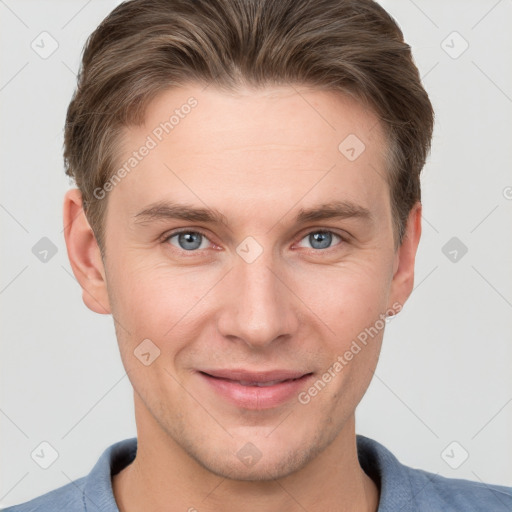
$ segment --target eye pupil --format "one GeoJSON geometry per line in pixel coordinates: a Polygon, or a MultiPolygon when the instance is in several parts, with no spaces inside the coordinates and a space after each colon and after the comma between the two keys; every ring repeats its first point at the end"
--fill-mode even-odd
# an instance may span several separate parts
{"type": "Polygon", "coordinates": [[[200,247],[202,239],[202,234],[195,232],[184,232],[178,234],[178,242],[181,248],[185,250],[194,250],[200,247]]]}
{"type": "Polygon", "coordinates": [[[328,232],[316,232],[309,235],[310,237],[310,242],[313,248],[318,249],[328,248],[332,241],[332,234],[328,232]],[[315,246],[316,241],[320,243],[319,246],[315,246]]]}

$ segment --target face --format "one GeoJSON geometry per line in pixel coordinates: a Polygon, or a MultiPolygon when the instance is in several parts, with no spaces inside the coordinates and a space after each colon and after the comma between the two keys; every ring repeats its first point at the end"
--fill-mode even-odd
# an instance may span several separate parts
{"type": "Polygon", "coordinates": [[[404,304],[413,282],[400,277],[400,250],[395,252],[388,184],[384,180],[386,160],[383,130],[375,115],[348,97],[332,92],[284,87],[230,94],[193,85],[162,93],[149,105],[144,125],[126,129],[119,156],[120,168],[137,151],[137,163],[110,188],[107,196],[105,274],[109,308],[115,319],[121,357],[135,391],[138,426],[146,425],[214,474],[244,480],[280,478],[305,466],[341,435],[368,386],[380,352],[385,313],[404,304]],[[172,128],[164,124],[177,109],[172,128]]]}

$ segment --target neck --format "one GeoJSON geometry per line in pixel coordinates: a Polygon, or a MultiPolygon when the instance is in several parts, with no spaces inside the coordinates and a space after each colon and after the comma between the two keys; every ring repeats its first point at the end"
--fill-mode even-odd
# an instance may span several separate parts
{"type": "Polygon", "coordinates": [[[220,510],[231,512],[242,510],[276,512],[284,510],[295,512],[307,510],[335,510],[340,512],[357,511],[378,512],[379,492],[376,485],[361,468],[357,455],[354,415],[349,419],[340,433],[326,449],[300,470],[282,478],[265,481],[242,481],[223,478],[210,472],[189,456],[153,419],[147,410],[137,416],[137,401],[136,397],[137,439],[137,455],[133,462],[112,478],[113,491],[120,512],[135,512],[139,510],[164,511],[214,512],[220,510]]]}

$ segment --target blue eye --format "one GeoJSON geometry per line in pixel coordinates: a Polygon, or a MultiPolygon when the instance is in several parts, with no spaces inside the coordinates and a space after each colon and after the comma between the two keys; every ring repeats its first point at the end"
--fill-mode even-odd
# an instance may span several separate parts
{"type": "Polygon", "coordinates": [[[312,231],[301,240],[307,239],[310,244],[312,249],[319,250],[331,248],[331,244],[333,240],[333,236],[338,238],[341,241],[343,241],[342,237],[336,234],[331,231],[325,231],[320,230],[316,231],[312,231]]]}
{"type": "MultiPolygon", "coordinates": [[[[178,248],[185,251],[194,251],[198,249],[203,249],[207,247],[202,247],[204,241],[208,241],[205,235],[200,232],[196,231],[182,231],[173,234],[166,238],[166,242],[171,240],[177,236],[178,248]]],[[[171,245],[177,246],[176,245],[171,242],[171,245]]]]}
{"type": "MultiPolygon", "coordinates": [[[[168,243],[180,250],[188,252],[196,252],[202,249],[207,249],[210,241],[206,235],[200,231],[188,230],[184,230],[167,235],[162,242],[168,243]],[[176,241],[172,242],[174,238],[176,241]]],[[[345,241],[343,237],[329,230],[316,230],[309,233],[300,240],[307,240],[310,245],[309,248],[319,251],[332,248],[333,241],[337,238],[340,242],[336,246],[345,241]]]]}

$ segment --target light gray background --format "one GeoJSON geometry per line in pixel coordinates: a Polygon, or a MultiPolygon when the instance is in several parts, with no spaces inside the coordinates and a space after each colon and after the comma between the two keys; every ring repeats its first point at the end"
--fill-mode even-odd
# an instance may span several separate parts
{"type": "MultiPolygon", "coordinates": [[[[357,412],[357,431],[384,443],[403,463],[447,476],[512,486],[512,285],[512,215],[511,131],[512,119],[511,0],[428,2],[424,0],[388,0],[381,3],[396,17],[413,51],[437,115],[432,154],[423,173],[423,233],[417,258],[416,287],[402,313],[387,326],[381,359],[371,385],[357,412]],[[453,236],[467,247],[468,253],[453,263],[441,250],[453,236]],[[457,470],[450,467],[461,462],[464,449],[470,456],[457,470]],[[470,47],[455,59],[463,48],[463,37],[470,47]],[[443,456],[442,452],[454,441],[458,442],[443,456]]],[[[68,262],[62,231],[62,198],[71,185],[63,172],[62,149],[64,114],[74,89],[81,50],[88,35],[118,1],[30,1],[0,0],[1,64],[0,68],[1,146],[0,226],[2,235],[0,277],[1,346],[0,461],[0,504],[4,506],[22,502],[87,474],[107,445],[135,435],[131,388],[120,361],[111,317],[91,313],[81,301],[81,292],[68,262]],[[57,450],[59,458],[45,471],[32,460],[31,453],[44,440],[57,450]],[[46,30],[60,45],[48,59],[41,58],[30,46],[46,30]],[[58,252],[44,264],[36,258],[31,249],[44,236],[56,245],[58,252]]]]}

